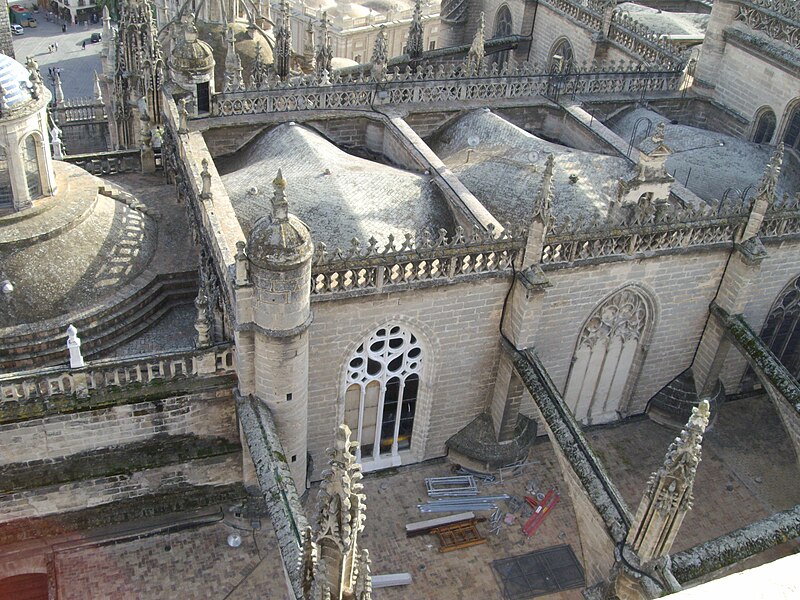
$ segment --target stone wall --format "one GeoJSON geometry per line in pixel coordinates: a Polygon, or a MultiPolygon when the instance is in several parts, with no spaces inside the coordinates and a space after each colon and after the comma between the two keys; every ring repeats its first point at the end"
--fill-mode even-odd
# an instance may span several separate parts
{"type": "MultiPolygon", "coordinates": [[[[800,274],[796,259],[800,250],[800,240],[786,240],[779,242],[769,242],[765,244],[768,255],[764,260],[751,288],[757,294],[748,300],[743,316],[753,330],[760,334],[764,324],[777,297],[784,287],[800,274]]],[[[746,371],[747,362],[740,352],[731,351],[727,357],[721,378],[727,393],[738,393],[742,377],[746,371]]]]}
{"type": "Polygon", "coordinates": [[[556,40],[565,37],[570,41],[574,55],[574,61],[580,64],[584,62],[591,63],[594,57],[594,43],[591,38],[591,32],[550,7],[540,3],[534,27],[530,61],[545,66],[549,61],[551,51],[556,40]]]}
{"type": "Polygon", "coordinates": [[[4,448],[0,461],[0,465],[46,459],[55,459],[90,450],[139,442],[161,435],[179,435],[194,434],[200,436],[220,437],[232,440],[238,439],[233,402],[230,390],[200,392],[158,400],[133,403],[95,410],[73,412],[0,425],[0,446],[4,448]]]}
{"type": "Polygon", "coordinates": [[[10,27],[10,19],[7,5],[4,4],[0,16],[0,52],[5,55],[15,58],[10,27]]]}
{"type": "MultiPolygon", "coordinates": [[[[717,249],[639,260],[630,260],[545,272],[552,286],[545,290],[537,321],[525,325],[523,335],[518,343],[518,347],[535,347],[558,389],[564,390],[577,340],[585,321],[600,302],[625,285],[637,284],[651,296],[655,306],[655,325],[650,339],[643,340],[646,351],[637,384],[627,404],[620,407],[623,414],[636,414],[644,412],[648,400],[662,387],[690,365],[706,321],[709,305],[716,293],[728,253],[728,249],[717,249]]],[[[532,408],[523,405],[522,412],[527,415],[532,408]]]]}
{"type": "Polygon", "coordinates": [[[335,429],[343,418],[344,377],[346,365],[355,349],[381,325],[396,323],[408,329],[421,341],[423,350],[423,370],[414,428],[410,463],[446,454],[444,442],[488,407],[498,359],[499,321],[504,299],[510,284],[508,276],[454,286],[450,285],[412,291],[313,303],[314,321],[310,329],[309,436],[309,451],[313,458],[315,480],[326,463],[324,449],[330,445],[335,429]]]}
{"type": "Polygon", "coordinates": [[[245,126],[232,126],[215,128],[207,130],[203,134],[206,145],[211,156],[215,158],[235,152],[241,148],[268,127],[262,126],[243,125],[245,126]]]}

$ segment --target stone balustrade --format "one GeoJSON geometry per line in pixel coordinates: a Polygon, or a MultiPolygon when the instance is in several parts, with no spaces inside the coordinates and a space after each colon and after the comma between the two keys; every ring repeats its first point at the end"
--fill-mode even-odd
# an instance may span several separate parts
{"type": "Polygon", "coordinates": [[[607,35],[609,40],[622,46],[648,64],[672,65],[679,69],[685,64],[687,57],[674,43],[642,24],[626,13],[617,11],[613,15],[607,35]]]}
{"type": "Polygon", "coordinates": [[[579,22],[595,30],[601,30],[605,3],[601,0],[588,0],[585,2],[579,2],[575,0],[541,0],[541,3],[551,7],[579,22]]]}
{"type": "Polygon", "coordinates": [[[112,175],[118,173],[141,172],[141,150],[135,149],[85,154],[66,155],[63,160],[76,165],[94,175],[112,175]]]}
{"type": "Polygon", "coordinates": [[[104,104],[100,101],[89,98],[77,98],[65,100],[57,104],[52,110],[54,117],[59,124],[72,123],[84,121],[104,121],[106,117],[105,114],[104,104]]]}
{"type": "Polygon", "coordinates": [[[404,241],[397,246],[392,235],[388,244],[381,248],[373,237],[365,248],[354,238],[348,252],[337,249],[330,255],[323,243],[317,244],[312,269],[312,297],[387,291],[401,287],[451,282],[510,271],[517,254],[525,246],[524,232],[507,226],[501,234],[495,235],[492,227],[485,233],[476,228],[467,237],[459,226],[452,238],[442,229],[435,236],[426,231],[415,237],[407,233],[404,241]]]}
{"type": "Polygon", "coordinates": [[[575,95],[645,94],[649,92],[671,92],[679,89],[683,77],[682,66],[671,63],[667,68],[645,71],[638,63],[621,63],[576,66],[570,73],[552,74],[543,67],[529,63],[505,65],[501,71],[496,64],[472,74],[460,66],[453,65],[401,70],[397,69],[376,80],[368,75],[305,76],[284,82],[272,81],[257,88],[251,84],[246,91],[215,94],[212,103],[212,116],[223,117],[237,115],[278,113],[298,111],[364,108],[418,104],[426,105],[474,100],[523,99],[543,95],[551,96],[565,93],[575,95]]]}
{"type": "Polygon", "coordinates": [[[51,398],[57,396],[85,395],[109,388],[123,389],[127,387],[139,387],[156,382],[234,373],[234,345],[219,345],[198,350],[158,354],[120,359],[105,359],[91,362],[80,368],[53,367],[30,372],[12,373],[0,376],[0,406],[13,402],[51,398]]]}
{"type": "Polygon", "coordinates": [[[744,23],[753,30],[764,32],[771,38],[788,44],[796,49],[800,49],[800,4],[795,0],[739,0],[739,12],[736,19],[744,23]]]}

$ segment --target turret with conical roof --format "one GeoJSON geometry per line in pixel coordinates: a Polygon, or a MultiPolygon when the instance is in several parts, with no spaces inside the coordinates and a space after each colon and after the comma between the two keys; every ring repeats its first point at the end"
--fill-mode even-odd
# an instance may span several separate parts
{"type": "Polygon", "coordinates": [[[310,307],[312,242],[308,227],[289,212],[288,185],[280,170],[274,180],[269,211],[255,222],[247,240],[246,250],[250,284],[238,292],[252,308],[238,317],[240,331],[237,346],[247,349],[239,353],[240,366],[254,377],[251,381],[240,380],[240,389],[265,403],[273,415],[284,445],[287,460],[297,487],[302,492],[306,478],[308,373],[308,327],[311,321],[310,307]]]}

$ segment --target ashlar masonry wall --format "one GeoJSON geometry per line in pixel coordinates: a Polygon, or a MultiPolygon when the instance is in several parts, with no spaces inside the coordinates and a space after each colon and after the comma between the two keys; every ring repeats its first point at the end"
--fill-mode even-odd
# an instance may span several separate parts
{"type": "MultiPolygon", "coordinates": [[[[751,288],[752,294],[743,313],[745,319],[755,332],[760,334],[765,322],[776,299],[784,287],[800,275],[800,268],[796,259],[800,254],[800,240],[790,240],[769,243],[769,240],[765,245],[768,255],[764,260],[751,288]]],[[[733,347],[727,356],[721,378],[727,393],[735,393],[739,391],[741,381],[747,367],[746,359],[733,347]]]]}
{"type": "MultiPolygon", "coordinates": [[[[547,65],[550,59],[550,53],[556,41],[564,36],[568,39],[573,49],[573,60],[578,63],[593,61],[594,56],[594,43],[591,38],[591,32],[575,23],[569,18],[540,3],[534,26],[530,62],[547,65]]],[[[525,57],[517,58],[522,61],[525,57]]]]}
{"type": "MultiPolygon", "coordinates": [[[[573,355],[581,331],[586,321],[600,303],[615,292],[628,285],[636,285],[653,300],[655,322],[648,339],[643,340],[645,352],[641,366],[641,371],[629,402],[620,408],[624,415],[643,413],[649,399],[660,389],[689,366],[705,325],[709,306],[715,295],[729,252],[728,248],[643,259],[629,260],[545,271],[551,286],[545,289],[536,321],[526,327],[518,345],[525,347],[534,347],[559,391],[565,389],[573,355]]],[[[521,410],[525,414],[533,414],[527,394],[521,410]]]]}
{"type": "Polygon", "coordinates": [[[342,422],[345,368],[352,354],[365,339],[383,325],[398,324],[417,336],[422,345],[423,370],[414,426],[411,453],[408,463],[445,455],[444,442],[487,408],[495,377],[499,352],[499,325],[504,299],[511,283],[510,277],[499,277],[464,283],[354,298],[312,302],[314,320],[310,328],[310,339],[308,440],[315,469],[313,477],[318,479],[320,469],[326,464],[324,450],[330,444],[337,425],[342,422]]]}

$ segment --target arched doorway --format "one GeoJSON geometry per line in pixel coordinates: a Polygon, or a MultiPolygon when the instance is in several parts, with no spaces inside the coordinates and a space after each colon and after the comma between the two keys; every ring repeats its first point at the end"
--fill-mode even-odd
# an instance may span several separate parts
{"type": "Polygon", "coordinates": [[[763,108],[758,114],[755,123],[752,140],[756,143],[770,143],[773,137],[777,124],[776,114],[769,108],[763,108]]]}
{"type": "Polygon", "coordinates": [[[26,183],[30,200],[34,200],[42,195],[41,175],[39,155],[38,141],[32,133],[25,138],[23,146],[23,159],[25,170],[26,183]]]}
{"type": "MultiPolygon", "coordinates": [[[[510,36],[513,30],[513,25],[512,16],[507,5],[503,4],[498,10],[495,17],[494,26],[494,38],[500,38],[510,36]]],[[[506,50],[497,54],[497,61],[498,68],[502,68],[509,59],[510,51],[506,50]]]]}
{"type": "Polygon", "coordinates": [[[344,423],[348,425],[360,444],[357,457],[367,471],[401,464],[401,452],[410,450],[412,441],[422,366],[422,349],[416,336],[398,325],[389,325],[378,329],[359,346],[347,364],[344,400],[344,423]]]}
{"type": "Polygon", "coordinates": [[[585,424],[596,424],[610,422],[618,418],[618,411],[625,403],[630,395],[640,367],[643,348],[643,339],[652,326],[653,318],[651,304],[639,288],[628,286],[615,293],[600,304],[593,312],[582,329],[573,358],[564,397],[576,419],[585,424]]]}

